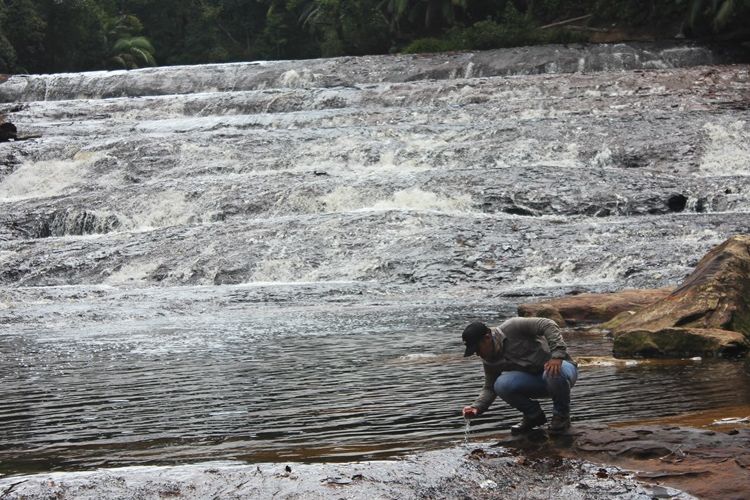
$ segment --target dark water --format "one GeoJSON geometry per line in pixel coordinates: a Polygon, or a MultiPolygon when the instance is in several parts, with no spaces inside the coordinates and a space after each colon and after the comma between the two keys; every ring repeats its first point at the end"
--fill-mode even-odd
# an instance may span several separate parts
{"type": "MultiPolygon", "coordinates": [[[[0,348],[4,361],[0,366],[0,473],[10,473],[137,464],[175,464],[209,459],[326,461],[387,457],[462,441],[465,427],[459,410],[476,396],[483,380],[479,358],[462,359],[459,332],[465,323],[479,316],[492,324],[513,313],[516,304],[509,301],[489,303],[445,301],[420,302],[413,297],[384,296],[382,300],[329,297],[318,302],[298,297],[295,305],[259,301],[261,294],[274,293],[272,288],[237,289],[230,300],[200,315],[180,315],[105,322],[61,320],[57,326],[53,321],[31,333],[21,329],[0,335],[0,348]]],[[[612,365],[584,365],[573,394],[575,421],[604,422],[644,418],[750,402],[750,379],[739,362],[689,361],[668,365],[612,365]]],[[[487,415],[471,424],[471,437],[491,436],[513,425],[519,416],[499,401],[487,415]]],[[[603,335],[566,332],[571,352],[579,356],[608,356],[612,341],[603,335]]]]}

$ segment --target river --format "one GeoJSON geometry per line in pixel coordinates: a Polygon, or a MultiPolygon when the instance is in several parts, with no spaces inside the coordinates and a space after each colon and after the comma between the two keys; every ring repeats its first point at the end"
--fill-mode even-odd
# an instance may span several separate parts
{"type": "MultiPolygon", "coordinates": [[[[733,234],[750,232],[750,129],[747,124],[750,79],[747,65],[716,65],[718,56],[702,48],[622,46],[533,49],[530,55],[511,50],[468,55],[378,57],[161,68],[128,72],[17,76],[0,85],[1,110],[30,139],[0,145],[0,285],[0,474],[132,465],[169,465],[219,459],[246,461],[340,461],[390,457],[449,446],[465,439],[460,409],[477,394],[482,382],[479,360],[461,358],[460,330],[474,318],[496,323],[514,314],[518,303],[574,292],[677,285],[707,250],[733,234]]],[[[690,359],[668,364],[611,360],[611,338],[572,330],[564,332],[574,356],[598,357],[583,364],[573,395],[575,422],[613,422],[750,403],[749,377],[740,363],[690,359]]],[[[500,403],[472,425],[472,437],[490,437],[514,424],[518,416],[500,403]]]]}

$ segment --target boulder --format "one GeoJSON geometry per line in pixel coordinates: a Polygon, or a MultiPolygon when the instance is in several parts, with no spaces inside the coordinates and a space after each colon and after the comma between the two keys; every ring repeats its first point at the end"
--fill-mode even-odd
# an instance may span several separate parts
{"type": "MultiPolygon", "coordinates": [[[[612,427],[601,429],[584,429],[577,438],[571,451],[563,451],[563,456],[575,455],[593,460],[599,458],[627,469],[638,471],[635,476],[646,481],[651,481],[683,490],[699,498],[748,499],[748,486],[750,478],[750,428],[731,428],[724,432],[702,428],[695,428],[672,425],[641,425],[635,424],[619,428],[612,427]]],[[[674,498],[672,495],[655,495],[651,498],[674,498]]]]}
{"type": "Polygon", "coordinates": [[[17,137],[17,128],[13,123],[9,122],[0,123],[0,142],[7,142],[11,140],[15,140],[17,137]]]}
{"type": "Polygon", "coordinates": [[[664,288],[660,289],[633,289],[612,293],[603,293],[599,294],[587,293],[572,295],[536,303],[518,305],[518,316],[544,317],[554,320],[560,327],[584,323],[597,323],[610,320],[624,311],[635,311],[666,297],[672,292],[674,288],[664,288]]]}
{"type": "Polygon", "coordinates": [[[680,357],[685,356],[732,356],[747,350],[750,336],[750,235],[739,235],[730,238],[704,256],[682,285],[667,296],[637,311],[625,311],[600,326],[615,333],[614,352],[616,356],[680,357]]]}
{"type": "Polygon", "coordinates": [[[747,339],[742,333],[725,330],[715,329],[680,328],[666,328],[657,331],[641,330],[633,330],[617,334],[614,340],[613,353],[615,357],[643,357],[672,358],[701,356],[702,357],[734,357],[748,351],[750,344],[747,339]]]}
{"type": "MultiPolygon", "coordinates": [[[[700,498],[747,499],[750,481],[750,430],[745,423],[746,407],[737,407],[738,417],[731,425],[701,423],[701,428],[672,424],[673,420],[700,420],[697,414],[658,419],[650,423],[631,423],[610,425],[575,422],[565,434],[548,436],[542,431],[502,439],[497,445],[518,450],[528,458],[543,457],[547,459],[557,456],[610,464],[619,468],[636,472],[638,478],[682,490],[700,498]]],[[[649,498],[685,498],[660,490],[656,491],[649,498]]],[[[613,469],[601,468],[595,474],[601,478],[613,473],[613,469]]],[[[716,409],[722,415],[735,410],[731,408],[716,409]]]]}

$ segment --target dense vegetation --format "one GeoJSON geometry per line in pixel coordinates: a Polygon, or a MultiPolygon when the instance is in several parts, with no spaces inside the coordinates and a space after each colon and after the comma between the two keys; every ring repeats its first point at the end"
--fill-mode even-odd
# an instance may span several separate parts
{"type": "Polygon", "coordinates": [[[481,49],[537,43],[606,40],[608,36],[624,38],[661,36],[668,38],[679,36],[746,43],[750,38],[750,0],[0,0],[0,73],[36,73],[89,70],[266,59],[284,59],[383,53],[481,49]]]}

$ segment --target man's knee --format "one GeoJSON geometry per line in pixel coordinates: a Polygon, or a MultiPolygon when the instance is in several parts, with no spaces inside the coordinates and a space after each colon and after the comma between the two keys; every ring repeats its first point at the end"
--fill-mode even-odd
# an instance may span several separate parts
{"type": "Polygon", "coordinates": [[[501,376],[495,381],[494,388],[495,393],[502,398],[521,393],[522,389],[521,385],[516,377],[508,376],[501,376]]]}
{"type": "Polygon", "coordinates": [[[571,387],[573,387],[577,381],[578,377],[578,371],[576,365],[568,361],[563,361],[562,371],[568,380],[571,387]]]}
{"type": "Polygon", "coordinates": [[[553,384],[558,384],[566,382],[570,382],[567,377],[562,371],[558,374],[553,376],[546,372],[543,375],[543,379],[547,385],[553,384]]]}
{"type": "Polygon", "coordinates": [[[543,379],[547,385],[554,385],[568,382],[567,383],[571,388],[577,380],[577,370],[574,364],[567,361],[563,361],[559,374],[552,376],[546,370],[543,375],[543,379]]]}

